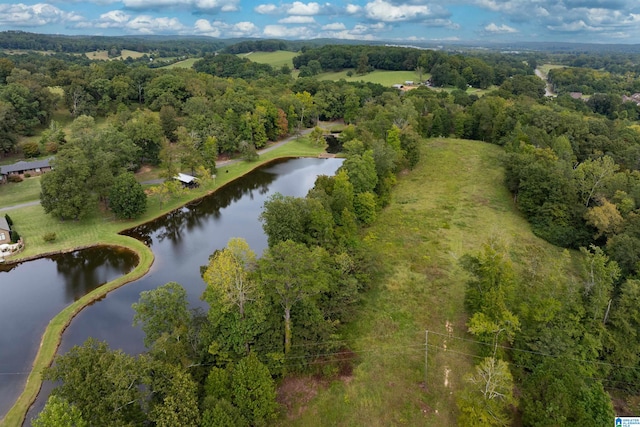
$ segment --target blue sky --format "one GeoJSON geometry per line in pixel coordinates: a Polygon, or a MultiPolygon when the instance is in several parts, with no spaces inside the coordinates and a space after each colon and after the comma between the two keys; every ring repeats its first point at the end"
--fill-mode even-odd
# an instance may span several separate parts
{"type": "Polygon", "coordinates": [[[394,41],[405,43],[421,41],[550,41],[612,43],[640,43],[640,0],[333,0],[329,2],[222,0],[55,0],[45,3],[35,0],[12,3],[5,0],[0,0],[0,29],[47,33],[101,35],[179,34],[184,35],[204,35],[223,38],[242,37],[305,39],[324,37],[344,39],[394,41]]]}

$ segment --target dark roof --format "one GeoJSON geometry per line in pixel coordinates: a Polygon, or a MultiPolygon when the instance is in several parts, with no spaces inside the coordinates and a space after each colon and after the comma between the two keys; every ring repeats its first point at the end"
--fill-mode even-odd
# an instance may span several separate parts
{"type": "Polygon", "coordinates": [[[0,230],[10,230],[10,226],[9,226],[7,221],[5,217],[4,216],[0,216],[0,230]]]}
{"type": "Polygon", "coordinates": [[[0,174],[8,174],[14,172],[19,172],[41,168],[45,168],[50,167],[50,162],[53,158],[52,157],[47,159],[28,162],[24,161],[20,161],[16,163],[10,165],[6,165],[0,166],[0,174]]]}

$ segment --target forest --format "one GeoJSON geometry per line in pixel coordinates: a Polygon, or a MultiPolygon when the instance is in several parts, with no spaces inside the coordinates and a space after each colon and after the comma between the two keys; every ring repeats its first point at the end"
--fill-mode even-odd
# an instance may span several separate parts
{"type": "MultiPolygon", "coordinates": [[[[522,54],[480,53],[467,54],[384,46],[305,46],[293,61],[298,77],[287,67],[277,69],[230,54],[251,48],[280,49],[279,43],[254,43],[216,55],[204,53],[192,69],[154,68],[137,61],[98,61],[32,54],[0,57],[0,152],[4,156],[55,156],[54,171],[43,176],[41,202],[46,212],[62,219],[78,219],[102,205],[118,210],[116,187],[136,188],[130,177],[143,163],[158,166],[166,177],[186,169],[205,177],[213,173],[218,155],[252,156],[258,148],[324,120],[341,120],[346,124],[339,138],[344,164],[334,177],[320,177],[305,199],[275,196],[264,206],[261,218],[270,246],[260,259],[242,239],[233,239],[201,268],[208,312],[190,310],[181,284],[171,283],[141,294],[133,322],[143,327],[147,354],[130,356],[92,339],[59,358],[44,376],[58,385],[34,425],[48,426],[65,416],[76,425],[238,426],[271,424],[281,417],[275,393],[280,379],[293,374],[333,375],[340,363],[323,363],[325,355],[349,349],[341,338],[374,281],[385,280],[377,259],[386,255],[366,240],[366,230],[393,200],[394,184],[422,161],[429,138],[462,138],[501,146],[506,188],[537,236],[567,250],[564,257],[543,270],[522,267],[499,242],[487,241],[480,252],[465,254],[458,263],[469,274],[463,304],[467,312],[467,337],[480,343],[475,350],[480,359],[466,386],[456,390],[458,424],[505,425],[607,425],[614,416],[612,394],[631,401],[640,394],[640,310],[636,304],[640,291],[640,105],[625,98],[640,90],[640,55],[608,53],[608,67],[590,68],[603,58],[530,52],[522,54]],[[374,70],[415,70],[424,82],[408,92],[370,83],[318,80],[317,73],[345,69],[364,75],[374,70]],[[552,60],[556,66],[548,75],[557,97],[545,97],[545,82],[533,74],[536,67],[552,60]],[[73,121],[67,133],[53,117],[63,107],[73,121]],[[575,99],[570,93],[578,90],[587,97],[575,99]],[[38,142],[23,137],[40,134],[38,142]]],[[[122,212],[123,217],[136,216],[144,207],[122,212]]],[[[535,265],[534,253],[526,264],[535,265]]]]}

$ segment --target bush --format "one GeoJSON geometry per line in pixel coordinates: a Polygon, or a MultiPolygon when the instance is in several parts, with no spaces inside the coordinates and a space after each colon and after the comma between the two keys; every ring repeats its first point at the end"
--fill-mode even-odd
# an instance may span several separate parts
{"type": "Polygon", "coordinates": [[[22,144],[22,149],[24,154],[26,158],[36,157],[40,155],[40,145],[36,142],[30,141],[22,144]]]}
{"type": "Polygon", "coordinates": [[[31,174],[30,173],[26,173],[24,174],[25,178],[30,178],[31,176],[31,174]]]}
{"type": "Polygon", "coordinates": [[[20,236],[18,232],[14,230],[11,230],[10,233],[11,243],[15,244],[16,243],[20,240],[20,236]]]}
{"type": "Polygon", "coordinates": [[[9,177],[7,178],[8,182],[15,183],[22,182],[23,180],[23,179],[20,175],[12,174],[7,176],[9,177]]]}
{"type": "Polygon", "coordinates": [[[44,241],[49,243],[55,241],[57,237],[56,233],[54,232],[49,232],[43,235],[43,239],[44,241]]]}
{"type": "Polygon", "coordinates": [[[5,214],[5,218],[7,222],[7,224],[11,227],[13,226],[13,222],[9,215],[7,214],[5,214]]]}

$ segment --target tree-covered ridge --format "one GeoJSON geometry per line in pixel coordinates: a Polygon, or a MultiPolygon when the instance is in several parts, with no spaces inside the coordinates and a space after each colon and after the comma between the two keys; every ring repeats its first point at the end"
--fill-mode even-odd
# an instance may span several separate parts
{"type": "Polygon", "coordinates": [[[480,56],[449,54],[435,50],[426,50],[404,47],[357,45],[327,45],[320,47],[303,49],[302,53],[293,59],[294,66],[302,71],[309,69],[312,75],[320,71],[339,71],[345,69],[355,69],[357,74],[364,74],[373,70],[416,70],[420,75],[430,73],[433,86],[456,86],[466,89],[467,85],[485,89],[491,85],[501,85],[505,79],[514,75],[533,75],[533,60],[526,61],[529,55],[521,57],[491,54],[480,56]]]}
{"type": "Polygon", "coordinates": [[[76,36],[40,34],[21,31],[2,31],[0,35],[0,47],[6,49],[15,49],[64,53],[82,53],[100,50],[112,51],[116,57],[122,49],[127,49],[145,53],[155,53],[160,56],[201,55],[219,50],[230,43],[229,41],[204,37],[156,36],[141,37],[137,36],[76,36]]]}

